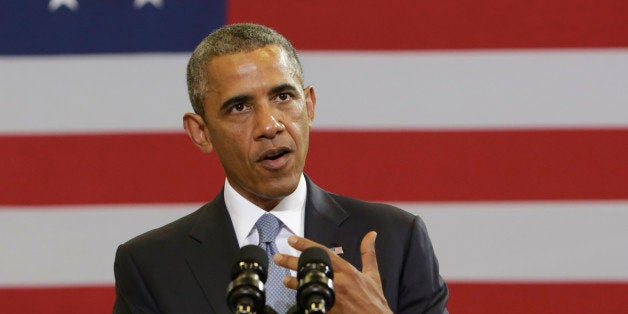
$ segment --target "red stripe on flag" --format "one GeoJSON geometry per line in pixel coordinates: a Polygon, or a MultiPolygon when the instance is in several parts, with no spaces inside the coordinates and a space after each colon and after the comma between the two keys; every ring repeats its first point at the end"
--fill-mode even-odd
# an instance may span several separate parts
{"type": "Polygon", "coordinates": [[[0,288],[0,308],[2,313],[36,313],[40,314],[85,313],[111,313],[115,299],[115,292],[113,287],[109,286],[97,286],[93,287],[47,287],[37,288],[33,287],[15,288],[0,288]]]}
{"type": "MultiPolygon", "coordinates": [[[[338,193],[371,200],[396,201],[551,200],[628,199],[627,183],[628,173],[628,129],[610,130],[467,131],[349,132],[320,131],[312,133],[306,172],[321,186],[338,193]]],[[[0,204],[7,205],[204,202],[211,199],[224,183],[224,174],[214,154],[207,157],[196,150],[184,134],[143,134],[40,136],[0,136],[0,192],[0,204]]]]}
{"type": "Polygon", "coordinates": [[[601,313],[628,313],[628,303],[626,299],[628,292],[628,283],[451,283],[450,288],[450,300],[447,309],[452,313],[466,313],[470,314],[477,313],[546,314],[563,313],[578,314],[601,313]]]}
{"type": "Polygon", "coordinates": [[[132,203],[196,202],[209,200],[217,193],[224,182],[224,174],[214,154],[206,158],[192,145],[186,135],[170,133],[148,133],[142,134],[43,136],[16,136],[0,137],[0,155],[5,161],[0,164],[0,172],[2,176],[0,183],[0,204],[30,205],[65,204],[132,203]]]}
{"type": "Polygon", "coordinates": [[[308,1],[278,0],[272,1],[236,0],[228,2],[227,19],[229,23],[240,22],[256,22],[273,27],[292,41],[298,49],[333,50],[346,49],[350,50],[367,49],[373,50],[424,49],[530,48],[599,47],[628,47],[628,2],[623,0],[578,1],[564,0],[549,1],[537,0],[524,1],[514,0],[493,1],[489,0],[471,1],[406,0],[392,1],[371,0],[349,1],[326,0],[308,1]]]}
{"type": "MultiPolygon", "coordinates": [[[[479,314],[505,312],[513,314],[536,314],[565,313],[578,314],[601,313],[628,313],[628,303],[624,301],[628,292],[628,283],[449,283],[450,299],[447,308],[452,313],[479,314]]],[[[0,308],[7,313],[34,313],[45,314],[68,313],[110,313],[115,299],[114,287],[101,287],[30,288],[8,288],[0,289],[0,308]]]]}

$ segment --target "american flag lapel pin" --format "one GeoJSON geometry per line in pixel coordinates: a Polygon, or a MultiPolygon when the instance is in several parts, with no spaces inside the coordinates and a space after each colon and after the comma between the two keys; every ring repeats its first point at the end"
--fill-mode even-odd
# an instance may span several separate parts
{"type": "Polygon", "coordinates": [[[334,246],[330,247],[330,250],[335,253],[335,254],[340,255],[344,253],[342,246],[338,245],[339,246],[334,246]]]}

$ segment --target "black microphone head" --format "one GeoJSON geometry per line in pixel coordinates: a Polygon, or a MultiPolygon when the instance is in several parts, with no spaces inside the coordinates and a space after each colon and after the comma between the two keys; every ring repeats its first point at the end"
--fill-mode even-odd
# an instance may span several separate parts
{"type": "Polygon", "coordinates": [[[236,278],[243,270],[251,270],[256,272],[260,278],[262,282],[265,282],[267,277],[268,263],[269,263],[267,254],[261,247],[254,245],[247,245],[240,249],[234,258],[230,275],[232,280],[236,278]]]}
{"type": "Polygon", "coordinates": [[[232,279],[227,288],[227,303],[232,313],[263,313],[265,302],[265,295],[264,282],[266,281],[268,265],[268,258],[266,252],[258,246],[252,245],[247,245],[239,250],[234,259],[230,274],[232,279]]]}
{"type": "Polygon", "coordinates": [[[333,282],[333,272],[330,258],[326,250],[316,247],[312,247],[303,251],[298,262],[298,277],[297,302],[300,308],[305,310],[305,313],[325,313],[334,305],[335,299],[335,294],[333,282]]]}
{"type": "Polygon", "coordinates": [[[317,247],[310,247],[302,252],[298,261],[299,278],[301,277],[301,273],[305,266],[309,264],[323,264],[330,270],[325,274],[331,279],[333,279],[333,272],[331,269],[331,262],[328,253],[324,249],[317,247]]]}

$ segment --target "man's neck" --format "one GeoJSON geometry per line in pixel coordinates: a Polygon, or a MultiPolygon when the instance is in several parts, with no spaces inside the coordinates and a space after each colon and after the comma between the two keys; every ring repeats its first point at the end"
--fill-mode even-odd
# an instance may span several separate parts
{"type": "MultiPolygon", "coordinates": [[[[225,203],[233,224],[240,246],[250,244],[246,240],[259,217],[263,215],[267,211],[243,196],[235,190],[228,180],[225,181],[224,195],[225,203]]],[[[279,203],[272,207],[272,213],[283,222],[292,233],[303,236],[304,224],[303,220],[307,195],[307,184],[304,176],[301,176],[296,190],[291,194],[282,199],[279,203]]]]}

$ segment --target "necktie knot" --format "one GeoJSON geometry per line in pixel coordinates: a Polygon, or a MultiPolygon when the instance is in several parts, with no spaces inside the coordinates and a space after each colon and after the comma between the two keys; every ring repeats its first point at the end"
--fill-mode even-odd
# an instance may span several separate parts
{"type": "Polygon", "coordinates": [[[268,244],[274,242],[281,229],[282,225],[281,221],[273,215],[269,213],[265,213],[258,219],[255,225],[258,231],[259,235],[259,242],[268,244]]]}

